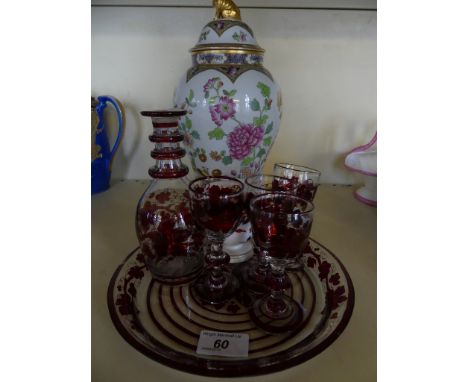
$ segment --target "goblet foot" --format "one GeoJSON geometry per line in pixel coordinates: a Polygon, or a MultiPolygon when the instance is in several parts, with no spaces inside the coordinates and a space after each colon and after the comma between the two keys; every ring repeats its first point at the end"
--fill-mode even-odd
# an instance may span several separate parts
{"type": "Polygon", "coordinates": [[[298,328],[301,323],[302,323],[304,314],[303,309],[299,303],[284,294],[280,300],[274,300],[269,296],[255,301],[249,311],[250,317],[253,323],[259,328],[270,334],[278,334],[292,331],[298,328]]]}
{"type": "Polygon", "coordinates": [[[188,283],[194,280],[201,274],[203,267],[203,260],[201,256],[197,257],[193,256],[183,257],[185,256],[168,256],[161,259],[157,262],[148,257],[145,257],[146,266],[151,273],[153,278],[158,282],[169,285],[179,285],[188,283]]]}
{"type": "Polygon", "coordinates": [[[219,304],[224,303],[235,296],[239,289],[239,281],[229,270],[223,270],[222,275],[225,279],[224,283],[217,285],[212,282],[211,272],[207,271],[200,276],[191,286],[202,302],[210,304],[219,304]]]}

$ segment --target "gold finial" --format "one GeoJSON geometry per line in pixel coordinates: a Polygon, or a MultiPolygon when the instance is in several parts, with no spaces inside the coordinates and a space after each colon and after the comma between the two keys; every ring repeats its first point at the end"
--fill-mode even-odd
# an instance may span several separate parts
{"type": "Polygon", "coordinates": [[[215,7],[215,19],[226,19],[241,20],[240,10],[235,4],[232,0],[213,0],[213,7],[215,7]]]}

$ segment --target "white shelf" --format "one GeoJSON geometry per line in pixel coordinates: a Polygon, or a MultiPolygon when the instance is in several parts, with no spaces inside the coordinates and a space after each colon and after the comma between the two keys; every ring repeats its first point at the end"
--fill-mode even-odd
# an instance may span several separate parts
{"type": "MultiPolygon", "coordinates": [[[[241,8],[275,8],[282,9],[286,8],[317,9],[370,10],[377,10],[377,0],[236,0],[235,3],[241,8]]],[[[91,0],[91,6],[125,6],[129,7],[134,6],[171,7],[204,7],[202,8],[212,7],[212,0],[91,0]]]]}

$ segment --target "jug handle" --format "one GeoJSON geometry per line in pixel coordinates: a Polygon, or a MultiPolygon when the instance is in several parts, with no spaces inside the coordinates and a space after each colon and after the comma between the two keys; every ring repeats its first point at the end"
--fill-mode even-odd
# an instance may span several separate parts
{"type": "Polygon", "coordinates": [[[98,99],[100,103],[104,103],[109,102],[115,109],[117,113],[118,119],[118,134],[115,142],[110,154],[111,159],[112,159],[117,149],[119,144],[122,137],[123,127],[123,117],[121,108],[119,103],[114,97],[110,96],[99,96],[98,99]]]}

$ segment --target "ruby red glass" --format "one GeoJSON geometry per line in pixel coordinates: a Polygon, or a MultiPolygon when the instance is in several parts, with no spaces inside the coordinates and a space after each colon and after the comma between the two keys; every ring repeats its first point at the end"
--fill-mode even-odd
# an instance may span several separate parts
{"type": "Polygon", "coordinates": [[[243,192],[243,183],[238,179],[227,177],[204,177],[192,181],[189,186],[190,197],[192,214],[197,224],[203,229],[210,244],[210,248],[205,257],[205,272],[193,283],[193,288],[202,301],[212,304],[218,304],[224,302],[233,297],[239,288],[239,282],[229,269],[230,256],[223,249],[224,239],[235,231],[240,224],[244,207],[243,192]]]}
{"type": "Polygon", "coordinates": [[[187,283],[194,279],[201,273],[203,266],[202,239],[196,229],[191,215],[189,197],[187,189],[188,180],[186,176],[190,170],[180,159],[185,155],[185,150],[179,146],[184,137],[178,130],[178,122],[180,117],[186,114],[187,110],[175,109],[166,110],[144,111],[140,114],[151,118],[153,127],[152,134],[148,138],[155,145],[150,155],[156,160],[154,166],[149,169],[148,173],[153,179],[139,200],[136,213],[136,232],[145,261],[146,265],[155,279],[161,283],[171,285],[187,283]]]}
{"type": "Polygon", "coordinates": [[[269,193],[256,196],[251,200],[249,213],[252,226],[252,233],[255,244],[262,250],[271,269],[266,281],[267,286],[271,289],[269,295],[255,301],[250,310],[251,319],[258,327],[270,333],[281,333],[293,330],[303,321],[303,310],[299,303],[284,294],[284,290],[290,285],[290,281],[285,271],[285,267],[292,263],[296,262],[297,258],[301,255],[307,244],[312,225],[314,208],[312,203],[293,195],[281,193],[269,193]]]}
{"type": "MultiPolygon", "coordinates": [[[[250,200],[255,196],[270,192],[281,192],[295,194],[297,187],[296,183],[284,177],[266,174],[249,176],[245,181],[246,188],[245,189],[247,210],[250,200]]],[[[247,265],[242,272],[242,279],[248,290],[255,294],[264,294],[269,292],[266,282],[266,278],[268,274],[269,266],[266,260],[264,251],[256,245],[254,249],[256,255],[247,265]]]]}
{"type": "Polygon", "coordinates": [[[248,177],[245,181],[246,187],[246,197],[247,207],[252,197],[262,193],[273,192],[281,192],[295,194],[297,190],[298,185],[295,181],[281,175],[260,174],[248,177]]]}
{"type": "Polygon", "coordinates": [[[296,195],[309,201],[313,202],[318,188],[321,172],[315,169],[304,166],[286,163],[276,163],[274,166],[274,171],[275,175],[285,177],[292,180],[293,182],[297,184],[297,188],[296,195]]]}
{"type": "MultiPolygon", "coordinates": [[[[296,185],[296,195],[309,201],[313,202],[318,188],[321,172],[315,169],[299,165],[284,163],[276,163],[274,166],[274,173],[278,176],[282,176],[287,178],[296,185]]],[[[289,270],[297,271],[302,269],[304,266],[300,257],[295,263],[291,263],[287,268],[289,270]]]]}

